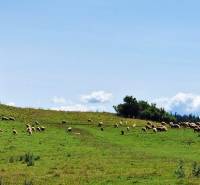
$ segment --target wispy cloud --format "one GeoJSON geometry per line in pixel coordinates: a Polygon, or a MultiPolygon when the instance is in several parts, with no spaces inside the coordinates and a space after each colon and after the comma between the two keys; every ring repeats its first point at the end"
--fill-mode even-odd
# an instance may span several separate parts
{"type": "Polygon", "coordinates": [[[51,101],[55,104],[65,104],[66,103],[66,99],[62,97],[58,97],[56,96],[54,97],[53,97],[51,101]]]}
{"type": "Polygon", "coordinates": [[[90,106],[82,104],[72,104],[70,105],[63,106],[57,107],[52,107],[51,110],[64,111],[73,111],[88,112],[103,111],[106,109],[103,107],[90,106]]]}
{"type": "Polygon", "coordinates": [[[111,100],[113,97],[112,93],[104,92],[106,91],[94,91],[87,95],[82,95],[81,97],[81,101],[87,103],[105,103],[111,101],[111,100]]]}
{"type": "Polygon", "coordinates": [[[153,101],[160,107],[161,107],[165,108],[168,111],[176,112],[182,114],[187,114],[191,113],[196,114],[200,114],[200,95],[198,95],[190,93],[185,93],[179,92],[181,93],[177,93],[175,96],[171,97],[167,97],[159,98],[153,101]]]}
{"type": "Polygon", "coordinates": [[[17,105],[13,102],[9,102],[4,104],[7,104],[5,105],[11,106],[15,106],[17,105]]]}

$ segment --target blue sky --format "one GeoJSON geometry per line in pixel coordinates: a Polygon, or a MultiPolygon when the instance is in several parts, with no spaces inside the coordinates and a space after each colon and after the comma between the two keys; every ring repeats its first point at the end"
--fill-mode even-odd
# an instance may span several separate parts
{"type": "Polygon", "coordinates": [[[76,0],[72,1],[62,0],[55,1],[51,0],[17,1],[0,1],[0,21],[1,25],[0,36],[0,102],[22,106],[40,107],[67,110],[100,110],[113,111],[112,105],[119,103],[125,95],[132,95],[138,98],[156,102],[170,111],[174,111],[200,113],[200,88],[199,84],[200,74],[200,35],[200,14],[199,10],[200,2],[196,0],[172,0],[164,1],[154,0],[150,1],[144,0],[137,1],[133,0],[116,1],[112,0],[76,0]]]}

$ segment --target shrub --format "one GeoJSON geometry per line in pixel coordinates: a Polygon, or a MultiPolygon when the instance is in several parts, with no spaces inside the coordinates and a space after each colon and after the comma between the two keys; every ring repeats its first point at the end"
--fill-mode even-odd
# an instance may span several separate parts
{"type": "Polygon", "coordinates": [[[192,175],[195,177],[200,177],[200,165],[197,164],[197,162],[194,162],[192,165],[192,175]]]}
{"type": "Polygon", "coordinates": [[[35,162],[36,161],[40,159],[40,157],[39,156],[35,156],[31,153],[26,153],[26,154],[19,157],[19,161],[25,162],[27,165],[28,166],[34,166],[35,162]]]}
{"type": "Polygon", "coordinates": [[[184,178],[185,176],[184,164],[185,163],[181,160],[178,165],[177,170],[176,168],[175,174],[177,177],[178,178],[184,178]]]}
{"type": "Polygon", "coordinates": [[[14,157],[12,155],[9,159],[9,163],[14,163],[15,161],[14,157]]]}

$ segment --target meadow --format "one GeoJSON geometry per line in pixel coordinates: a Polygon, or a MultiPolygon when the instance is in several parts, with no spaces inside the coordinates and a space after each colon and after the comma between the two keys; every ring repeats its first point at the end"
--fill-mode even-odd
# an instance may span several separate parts
{"type": "Polygon", "coordinates": [[[0,185],[71,185],[130,185],[135,184],[154,185],[170,185],[179,184],[196,185],[200,184],[200,174],[194,174],[194,170],[198,172],[198,168],[194,169],[193,162],[200,164],[200,137],[190,129],[170,129],[166,132],[160,133],[153,133],[151,130],[146,133],[140,130],[147,122],[143,120],[129,119],[123,119],[113,114],[105,113],[60,112],[47,110],[25,109],[0,105],[0,116],[14,116],[17,121],[0,121],[0,128],[4,131],[0,133],[0,185]],[[35,122],[36,120],[47,129],[43,132],[37,132],[32,135],[28,135],[26,131],[26,124],[35,122]],[[125,135],[120,134],[121,130],[126,130],[126,124],[118,128],[114,128],[112,125],[121,121],[127,121],[128,125],[137,124],[136,128],[131,128],[129,132],[125,131],[125,135]],[[97,125],[99,121],[104,121],[104,131],[101,131],[97,125]],[[18,134],[13,136],[12,129],[17,129],[18,134]],[[67,131],[68,126],[72,127],[72,132],[67,131]],[[66,120],[67,123],[63,124],[61,120],[66,120]],[[89,118],[93,122],[88,122],[89,118]],[[182,161],[183,167],[179,162],[182,161]]]}

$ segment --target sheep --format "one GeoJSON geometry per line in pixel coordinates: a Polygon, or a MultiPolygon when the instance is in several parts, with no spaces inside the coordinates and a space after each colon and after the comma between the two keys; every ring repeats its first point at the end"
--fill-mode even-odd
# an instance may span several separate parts
{"type": "Polygon", "coordinates": [[[194,123],[189,123],[189,127],[194,129],[197,125],[194,123]]]}
{"type": "Polygon", "coordinates": [[[28,128],[32,126],[30,124],[26,124],[27,129],[28,128]]]}
{"type": "Polygon", "coordinates": [[[194,132],[200,132],[200,127],[196,126],[198,127],[194,128],[194,132]]]}
{"type": "Polygon", "coordinates": [[[119,125],[122,126],[123,124],[122,120],[121,122],[120,120],[119,125]]]}
{"type": "Polygon", "coordinates": [[[36,131],[35,127],[32,127],[32,131],[35,132],[36,131]]]}
{"type": "Polygon", "coordinates": [[[101,127],[101,131],[104,131],[104,129],[105,128],[101,127]]]}
{"type": "Polygon", "coordinates": [[[68,127],[67,131],[68,129],[68,132],[70,132],[72,131],[72,127],[68,127]]]}
{"type": "Polygon", "coordinates": [[[17,130],[13,128],[13,132],[12,130],[13,134],[13,135],[17,135],[18,134],[17,130]]]}
{"type": "Polygon", "coordinates": [[[32,127],[28,127],[30,128],[27,128],[27,133],[28,131],[29,135],[32,135],[32,127]]]}
{"type": "Polygon", "coordinates": [[[118,123],[114,124],[114,128],[118,128],[120,126],[117,124],[118,123]]]}
{"type": "Polygon", "coordinates": [[[153,128],[153,132],[156,133],[157,133],[157,128],[153,128]]]}
{"type": "Polygon", "coordinates": [[[40,127],[36,127],[36,130],[40,132],[41,130],[41,128],[40,127]]]}
{"type": "Polygon", "coordinates": [[[13,117],[9,117],[10,122],[11,121],[15,121],[15,118],[13,117]]]}
{"type": "Polygon", "coordinates": [[[152,125],[147,125],[144,127],[148,130],[152,129],[152,125]]]}
{"type": "Polygon", "coordinates": [[[189,123],[187,122],[183,122],[181,123],[180,124],[180,125],[186,128],[189,127],[189,123]]]}
{"type": "Polygon", "coordinates": [[[152,122],[147,122],[147,125],[152,126],[152,122]]]}
{"type": "Polygon", "coordinates": [[[171,126],[171,128],[179,128],[177,129],[181,128],[179,124],[174,124],[169,126],[171,126]]]}
{"type": "Polygon", "coordinates": [[[2,117],[2,121],[8,121],[10,119],[8,117],[4,116],[2,117]]]}
{"type": "Polygon", "coordinates": [[[134,124],[133,123],[132,128],[135,128],[136,126],[136,124],[134,124]]]}
{"type": "Polygon", "coordinates": [[[43,126],[41,126],[41,131],[45,131],[46,128],[43,126]]]}
{"type": "Polygon", "coordinates": [[[62,122],[62,124],[66,124],[67,123],[64,119],[62,122]]]}
{"type": "Polygon", "coordinates": [[[76,135],[81,135],[81,133],[73,133],[76,135]]]}
{"type": "Polygon", "coordinates": [[[98,125],[98,127],[102,127],[103,126],[103,122],[99,122],[98,125]]]}
{"type": "Polygon", "coordinates": [[[200,122],[195,123],[198,125],[200,125],[200,122]]]}
{"type": "Polygon", "coordinates": [[[142,131],[146,132],[147,130],[145,126],[144,128],[143,126],[142,131]]]}
{"type": "Polygon", "coordinates": [[[167,124],[164,122],[165,121],[161,122],[161,125],[165,126],[167,124]]]}
{"type": "Polygon", "coordinates": [[[39,125],[39,122],[37,121],[35,121],[35,125],[39,125]]]}
{"type": "Polygon", "coordinates": [[[158,132],[166,132],[168,130],[166,126],[160,126],[156,128],[158,132]]]}
{"type": "Polygon", "coordinates": [[[88,119],[88,122],[91,123],[93,121],[90,119],[88,119]]]}
{"type": "Polygon", "coordinates": [[[130,127],[128,125],[127,130],[128,131],[130,131],[130,127]]]}
{"type": "Polygon", "coordinates": [[[124,135],[125,133],[122,129],[121,131],[121,135],[124,135]]]}

